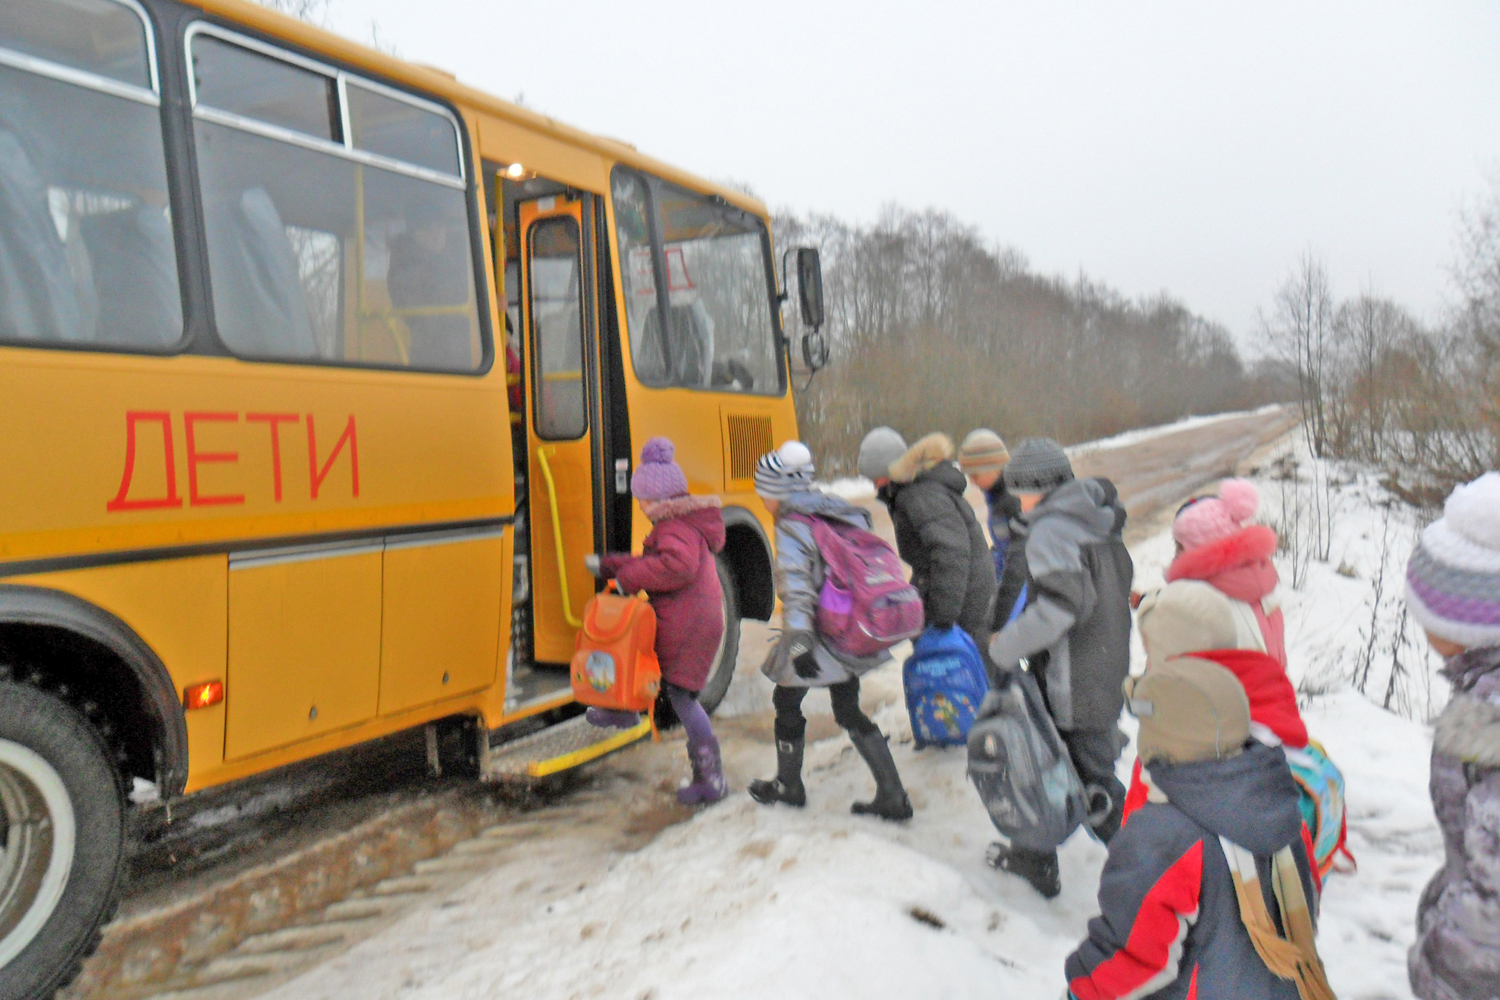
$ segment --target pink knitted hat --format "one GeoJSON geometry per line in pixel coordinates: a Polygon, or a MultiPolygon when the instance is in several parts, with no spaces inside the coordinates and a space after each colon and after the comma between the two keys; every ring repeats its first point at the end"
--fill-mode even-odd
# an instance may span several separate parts
{"type": "Polygon", "coordinates": [[[667,437],[653,437],[642,446],[640,463],[632,475],[631,490],[636,499],[642,501],[660,501],[682,496],[688,494],[688,487],[684,472],[674,461],[675,447],[667,437]]]}
{"type": "Polygon", "coordinates": [[[1191,501],[1178,512],[1172,527],[1173,538],[1187,551],[1221,540],[1237,533],[1244,527],[1244,523],[1254,517],[1259,507],[1259,494],[1255,486],[1247,480],[1235,478],[1221,482],[1218,497],[1202,497],[1191,501]]]}

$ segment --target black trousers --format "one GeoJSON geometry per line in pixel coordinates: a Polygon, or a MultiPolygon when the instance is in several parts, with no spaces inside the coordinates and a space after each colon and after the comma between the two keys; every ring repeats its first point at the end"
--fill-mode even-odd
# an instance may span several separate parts
{"type": "MultiPolygon", "coordinates": [[[[837,723],[852,735],[877,731],[878,727],[862,711],[859,704],[860,682],[856,676],[828,687],[834,716],[837,723]]],[[[810,688],[778,685],[773,692],[772,700],[776,713],[774,728],[776,739],[798,741],[805,737],[806,719],[801,710],[801,705],[810,688]]]]}
{"type": "MultiPolygon", "coordinates": [[[[1126,789],[1115,773],[1115,766],[1120,753],[1119,730],[1113,727],[1105,730],[1079,730],[1060,732],[1060,736],[1067,747],[1080,779],[1092,796],[1097,788],[1109,796],[1108,813],[1093,826],[1094,831],[1106,845],[1121,826],[1126,789]]],[[[1101,807],[1102,803],[1090,801],[1091,809],[1101,807]]]]}

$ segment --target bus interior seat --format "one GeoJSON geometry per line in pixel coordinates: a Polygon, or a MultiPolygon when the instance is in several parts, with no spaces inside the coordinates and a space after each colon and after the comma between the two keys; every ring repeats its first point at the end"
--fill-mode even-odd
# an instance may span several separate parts
{"type": "Polygon", "coordinates": [[[663,336],[654,305],[647,313],[638,370],[646,380],[670,386],[706,388],[713,384],[713,320],[701,302],[694,301],[691,305],[670,305],[669,332],[663,336]]]}
{"type": "Polygon", "coordinates": [[[296,257],[277,208],[268,193],[260,187],[243,190],[238,196],[212,200],[205,207],[208,217],[210,278],[213,288],[215,312],[220,337],[236,352],[265,357],[309,358],[317,355],[311,320],[296,257]]]}
{"type": "Polygon", "coordinates": [[[174,343],[181,336],[183,320],[176,270],[176,260],[170,223],[163,210],[142,204],[120,211],[87,216],[78,225],[90,255],[99,306],[98,328],[114,343],[161,347],[174,343]]]}
{"type": "Polygon", "coordinates": [[[92,336],[87,297],[82,295],[65,247],[50,212],[47,187],[19,140],[10,131],[0,130],[0,337],[34,340],[83,341],[92,336]]]}

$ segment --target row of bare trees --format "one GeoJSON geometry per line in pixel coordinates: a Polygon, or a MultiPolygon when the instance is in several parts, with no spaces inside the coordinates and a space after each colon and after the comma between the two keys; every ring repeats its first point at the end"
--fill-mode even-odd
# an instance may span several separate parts
{"type": "Polygon", "coordinates": [[[1341,302],[1332,295],[1327,270],[1315,256],[1307,255],[1277,292],[1273,308],[1262,324],[1267,346],[1295,372],[1297,395],[1305,415],[1304,430],[1313,455],[1373,462],[1386,471],[1388,484],[1406,499],[1428,506],[1441,500],[1454,485],[1500,466],[1500,181],[1498,177],[1487,198],[1469,208],[1462,217],[1453,276],[1457,302],[1435,327],[1422,324],[1402,305],[1368,291],[1341,302]]]}
{"type": "MultiPolygon", "coordinates": [[[[871,227],[854,226],[827,215],[775,218],[777,246],[812,245],[822,250],[832,364],[797,395],[800,428],[824,470],[833,475],[851,471],[859,440],[870,427],[886,423],[911,438],[934,429],[960,435],[977,426],[991,427],[1010,440],[1037,434],[1072,443],[1198,413],[1216,412],[1296,397],[1283,365],[1273,361],[1247,369],[1228,331],[1195,315],[1167,294],[1134,301],[1087,277],[1070,280],[1036,274],[1018,251],[987,245],[976,229],[941,211],[918,212],[890,206],[871,227]]],[[[789,333],[795,342],[802,331],[788,310],[789,333]]]]}

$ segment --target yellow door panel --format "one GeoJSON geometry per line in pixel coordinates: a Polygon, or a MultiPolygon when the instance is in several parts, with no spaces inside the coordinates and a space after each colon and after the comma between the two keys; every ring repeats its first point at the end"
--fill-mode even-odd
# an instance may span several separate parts
{"type": "Polygon", "coordinates": [[[226,759],[240,758],[374,718],[377,708],[381,621],[382,555],[377,544],[338,551],[325,549],[313,555],[273,556],[231,562],[229,577],[229,651],[228,655],[226,759]]]}
{"type": "Polygon", "coordinates": [[[498,534],[490,537],[432,541],[427,539],[391,540],[386,547],[384,567],[385,583],[379,705],[380,714],[385,715],[488,686],[495,678],[501,619],[501,594],[507,570],[502,539],[498,534]]]}
{"type": "Polygon", "coordinates": [[[582,202],[544,197],[518,206],[525,262],[523,301],[526,309],[528,398],[533,404],[529,428],[530,517],[535,659],[539,662],[567,662],[571,657],[583,607],[595,590],[582,561],[595,547],[594,446],[590,424],[586,340],[591,330],[587,313],[591,299],[583,285],[582,202]]]}

